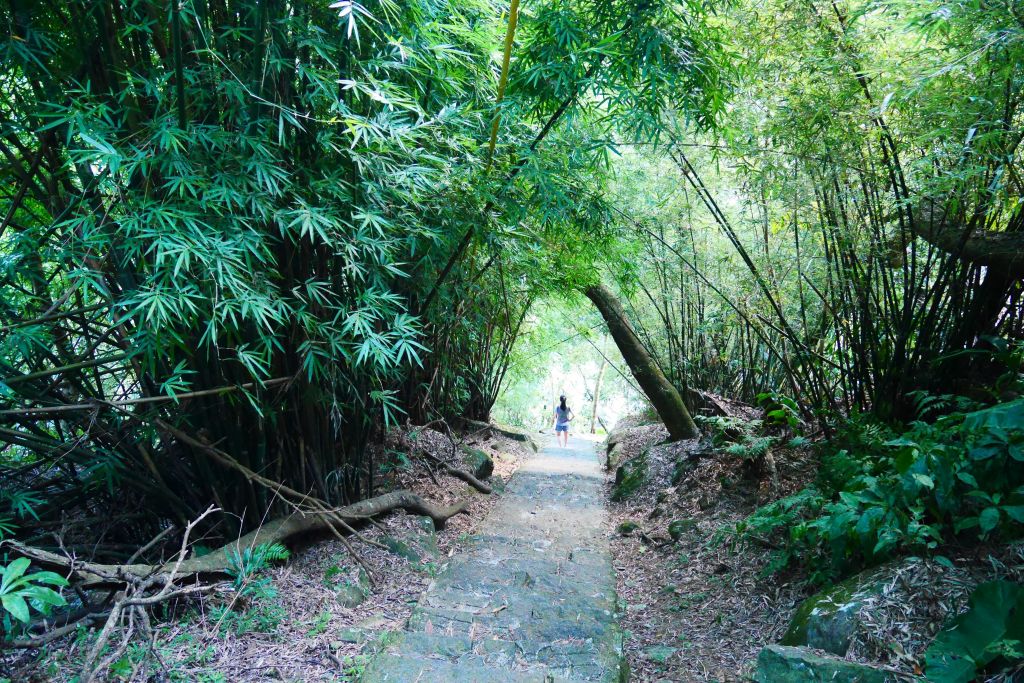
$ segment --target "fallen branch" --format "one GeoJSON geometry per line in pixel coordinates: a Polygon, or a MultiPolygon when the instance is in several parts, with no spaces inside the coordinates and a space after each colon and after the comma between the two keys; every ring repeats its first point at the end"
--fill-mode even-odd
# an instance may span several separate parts
{"type": "MultiPolygon", "coordinates": [[[[447,474],[463,481],[479,492],[485,494],[492,494],[492,488],[467,471],[453,466],[418,445],[418,437],[412,437],[412,449],[414,453],[418,452],[436,464],[447,474]]],[[[439,419],[415,429],[422,431],[438,424],[444,427],[444,432],[451,445],[451,456],[454,458],[465,439],[457,440],[451,428],[445,419],[439,419]]],[[[436,484],[433,473],[428,467],[427,470],[436,484]]]]}
{"type": "Polygon", "coordinates": [[[14,554],[27,557],[43,567],[64,572],[72,582],[84,588],[114,587],[134,581],[153,578],[166,581],[169,577],[218,576],[225,574],[234,555],[261,544],[285,543],[297,537],[327,531],[337,530],[339,520],[346,526],[399,509],[430,517],[439,529],[449,518],[465,510],[470,501],[466,500],[449,507],[443,507],[406,490],[399,490],[358,502],[352,505],[323,512],[296,512],[285,517],[276,519],[204,556],[185,559],[178,557],[174,562],[161,565],[141,564],[114,565],[85,562],[21,544],[12,540],[4,541],[0,546],[7,546],[14,554]]]}

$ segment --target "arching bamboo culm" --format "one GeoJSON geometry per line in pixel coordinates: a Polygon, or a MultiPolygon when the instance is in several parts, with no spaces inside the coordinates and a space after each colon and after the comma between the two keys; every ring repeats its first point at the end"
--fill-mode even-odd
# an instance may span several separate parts
{"type": "Polygon", "coordinates": [[[667,379],[657,364],[640,342],[615,295],[605,285],[597,284],[585,290],[586,296],[593,302],[606,322],[609,332],[636,380],[666,426],[673,440],[698,437],[698,430],[678,391],[667,379]]]}

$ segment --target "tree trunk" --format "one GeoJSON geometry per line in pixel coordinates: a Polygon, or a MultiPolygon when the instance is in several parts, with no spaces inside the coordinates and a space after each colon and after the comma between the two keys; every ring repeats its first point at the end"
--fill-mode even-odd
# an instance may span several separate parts
{"type": "Polygon", "coordinates": [[[913,210],[911,227],[914,234],[941,250],[973,264],[987,267],[990,271],[1008,279],[1017,280],[1024,278],[1024,232],[1014,231],[1013,220],[1008,230],[999,232],[981,229],[971,231],[968,226],[955,222],[941,206],[930,201],[923,201],[913,210]]]}
{"type": "Polygon", "coordinates": [[[616,297],[606,286],[600,284],[588,288],[585,293],[598,309],[606,322],[611,335],[634,377],[666,426],[673,440],[698,437],[698,430],[678,391],[667,379],[657,364],[639,340],[616,297]]]}
{"type": "Polygon", "coordinates": [[[603,360],[596,379],[595,388],[593,394],[593,403],[591,416],[590,433],[595,435],[596,431],[597,417],[599,404],[601,387],[604,373],[607,362],[603,360]]]}

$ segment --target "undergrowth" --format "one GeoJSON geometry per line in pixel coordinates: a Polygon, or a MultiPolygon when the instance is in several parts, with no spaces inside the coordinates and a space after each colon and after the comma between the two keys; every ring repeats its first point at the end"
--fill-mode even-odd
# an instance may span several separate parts
{"type": "MultiPolygon", "coordinates": [[[[775,548],[772,561],[765,571],[772,573],[800,564],[809,569],[812,582],[825,583],[905,553],[940,555],[945,543],[1017,538],[1024,520],[1024,398],[985,407],[962,397],[934,397],[918,396],[919,413],[927,416],[940,407],[948,412],[933,419],[916,421],[902,428],[889,427],[864,417],[852,417],[837,437],[820,448],[820,471],[816,482],[797,493],[764,506],[719,536],[733,543],[753,541],[775,548]]],[[[748,439],[745,449],[756,444],[748,439]]]]}

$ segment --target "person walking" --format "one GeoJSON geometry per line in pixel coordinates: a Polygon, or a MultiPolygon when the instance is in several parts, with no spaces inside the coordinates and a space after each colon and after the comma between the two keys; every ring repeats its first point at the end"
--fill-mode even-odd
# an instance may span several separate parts
{"type": "Polygon", "coordinates": [[[560,395],[560,405],[555,408],[554,413],[555,426],[556,435],[560,445],[564,447],[567,446],[569,433],[569,424],[575,417],[572,411],[567,405],[565,395],[560,395]]]}

